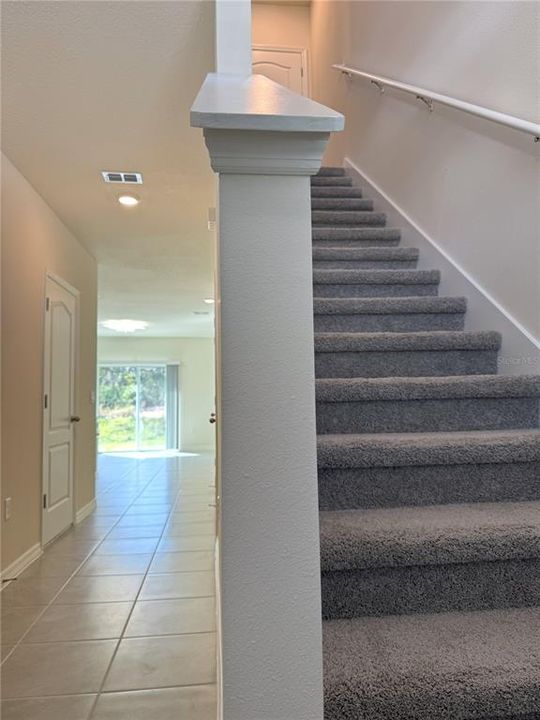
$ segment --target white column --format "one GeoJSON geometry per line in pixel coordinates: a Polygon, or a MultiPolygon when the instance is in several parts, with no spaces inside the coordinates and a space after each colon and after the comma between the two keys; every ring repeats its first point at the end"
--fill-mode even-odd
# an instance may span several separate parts
{"type": "Polygon", "coordinates": [[[316,446],[311,245],[310,175],[317,172],[330,130],[342,127],[342,117],[263,78],[222,85],[218,75],[209,78],[192,111],[192,124],[203,126],[213,168],[219,175],[219,226],[220,336],[218,423],[221,436],[221,589],[223,670],[223,720],[323,720],[320,574],[316,446]]]}
{"type": "Polygon", "coordinates": [[[215,34],[216,68],[217,73],[249,76],[252,71],[252,55],[251,0],[215,0],[215,34]]]}

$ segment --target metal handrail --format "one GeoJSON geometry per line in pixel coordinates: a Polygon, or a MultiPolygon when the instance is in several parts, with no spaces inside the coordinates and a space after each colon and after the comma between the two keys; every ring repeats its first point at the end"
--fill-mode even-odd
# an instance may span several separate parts
{"type": "Polygon", "coordinates": [[[540,124],[500,112],[428,90],[384,77],[358,70],[342,64],[333,64],[332,67],[351,77],[356,76],[367,79],[378,88],[380,92],[384,92],[385,87],[390,87],[413,95],[427,106],[430,112],[433,110],[433,103],[438,103],[525,133],[533,136],[535,142],[540,142],[540,124]]]}

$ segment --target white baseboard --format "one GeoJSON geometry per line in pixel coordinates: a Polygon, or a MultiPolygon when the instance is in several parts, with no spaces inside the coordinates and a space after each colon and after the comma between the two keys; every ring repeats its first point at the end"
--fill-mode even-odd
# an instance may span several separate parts
{"type": "Polygon", "coordinates": [[[485,290],[469,273],[456,262],[380,187],[349,158],[345,158],[343,164],[350,174],[360,185],[369,186],[365,196],[374,201],[375,210],[385,212],[391,226],[402,229],[402,246],[420,248],[420,268],[435,268],[441,270],[441,295],[450,296],[465,296],[468,300],[468,307],[466,317],[466,329],[477,331],[493,330],[501,333],[503,339],[499,360],[499,373],[506,375],[520,375],[540,372],[540,345],[536,339],[485,290]]]}
{"type": "Polygon", "coordinates": [[[75,524],[79,524],[95,510],[97,506],[96,500],[95,498],[85,505],[76,512],[75,520],[75,524]]]}
{"type": "Polygon", "coordinates": [[[2,582],[11,579],[17,578],[23,571],[43,554],[43,551],[40,543],[37,543],[20,556],[0,573],[0,578],[2,582]]]}

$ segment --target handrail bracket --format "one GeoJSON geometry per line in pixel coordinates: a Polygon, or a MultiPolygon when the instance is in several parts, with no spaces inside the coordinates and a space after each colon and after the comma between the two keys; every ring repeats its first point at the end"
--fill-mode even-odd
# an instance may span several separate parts
{"type": "Polygon", "coordinates": [[[430,113],[433,112],[433,100],[429,98],[427,98],[421,95],[416,95],[416,99],[419,100],[425,104],[429,110],[430,113]]]}
{"type": "Polygon", "coordinates": [[[375,86],[376,86],[381,94],[384,94],[385,90],[385,88],[383,84],[376,80],[373,80],[372,78],[371,83],[375,86]]]}

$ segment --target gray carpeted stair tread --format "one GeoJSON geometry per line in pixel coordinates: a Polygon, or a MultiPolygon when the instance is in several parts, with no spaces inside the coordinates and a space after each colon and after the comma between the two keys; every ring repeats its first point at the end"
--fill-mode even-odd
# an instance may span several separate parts
{"type": "Polygon", "coordinates": [[[326,211],[330,210],[337,211],[345,210],[354,211],[373,211],[373,201],[371,200],[358,198],[312,198],[311,206],[313,211],[326,211]]]}
{"type": "Polygon", "coordinates": [[[360,188],[349,186],[311,186],[311,198],[358,198],[362,197],[362,192],[360,188]]]}
{"type": "MultiPolygon", "coordinates": [[[[470,456],[458,457],[454,464],[441,460],[439,464],[430,464],[429,457],[425,464],[405,465],[364,467],[360,466],[346,468],[336,467],[320,467],[318,471],[319,503],[320,510],[339,510],[359,508],[417,506],[480,502],[520,502],[540,499],[540,460],[521,462],[518,449],[508,448],[493,459],[485,452],[482,462],[469,461],[470,456]]],[[[335,455],[337,465],[341,458],[335,455]]]]}
{"type": "MultiPolygon", "coordinates": [[[[497,360],[501,337],[496,333],[480,333],[455,330],[431,330],[427,331],[351,332],[315,332],[315,371],[318,378],[384,377],[470,375],[496,374],[498,369],[497,360]]],[[[368,288],[389,287],[385,286],[363,286],[368,288]]],[[[407,289],[412,286],[400,286],[407,289]]],[[[429,286],[413,286],[417,288],[429,286]]]]}
{"type": "Polygon", "coordinates": [[[382,226],[386,225],[386,217],[385,213],[369,211],[351,211],[329,210],[311,210],[312,222],[314,226],[343,226],[353,227],[359,225],[382,226]]]}
{"type": "Polygon", "coordinates": [[[352,179],[346,176],[342,176],[336,177],[320,175],[311,176],[311,186],[352,186],[352,179]]]}
{"type": "Polygon", "coordinates": [[[317,285],[327,284],[332,285],[356,285],[360,284],[389,285],[431,285],[440,283],[440,272],[436,270],[390,269],[322,269],[314,268],[313,273],[313,283],[317,285]]]}
{"type": "Polygon", "coordinates": [[[443,398],[540,398],[540,376],[516,376],[477,375],[471,376],[380,378],[316,379],[316,399],[325,402],[372,401],[378,400],[389,401],[400,401],[420,399],[443,398]]]}
{"type": "Polygon", "coordinates": [[[479,463],[516,463],[540,461],[540,430],[536,429],[519,430],[406,433],[384,434],[351,434],[319,435],[317,439],[317,460],[319,468],[391,467],[405,466],[479,463]]]}
{"type": "Polygon", "coordinates": [[[384,508],[326,511],[320,513],[321,567],[323,572],[341,570],[420,565],[438,565],[454,563],[489,562],[502,560],[540,558],[540,502],[508,503],[499,502],[415,507],[384,508]]]}
{"type": "Polygon", "coordinates": [[[318,433],[381,433],[535,428],[539,425],[540,395],[540,378],[531,376],[464,375],[460,376],[360,378],[316,379],[316,416],[318,433]]]}
{"type": "Polygon", "coordinates": [[[532,716],[540,706],[540,608],[528,608],[454,613],[443,613],[327,621],[323,623],[325,701],[325,720],[475,720],[514,719],[527,713],[532,716]]]}
{"type": "Polygon", "coordinates": [[[359,246],[362,244],[369,246],[377,246],[377,244],[395,246],[399,243],[401,236],[400,229],[373,226],[357,227],[352,228],[344,227],[318,226],[312,228],[312,237],[314,245],[324,246],[329,247],[331,242],[342,247],[344,243],[359,246]]]}
{"type": "Polygon", "coordinates": [[[316,332],[409,332],[432,331],[460,331],[464,329],[466,305],[466,298],[441,298],[434,295],[406,296],[386,297],[314,297],[314,327],[316,332]]]}
{"type": "Polygon", "coordinates": [[[418,260],[418,250],[414,248],[384,247],[370,247],[338,246],[326,247],[314,246],[312,251],[313,269],[416,269],[418,260]]]}
{"type": "Polygon", "coordinates": [[[346,247],[313,247],[312,254],[313,260],[382,260],[418,261],[419,252],[416,248],[358,247],[344,246],[346,247]]]}
{"type": "Polygon", "coordinates": [[[400,352],[426,350],[431,351],[464,350],[500,350],[501,336],[498,332],[490,331],[434,331],[428,332],[394,333],[315,333],[315,349],[316,353],[370,352],[391,351],[400,352]]]}
{"type": "Polygon", "coordinates": [[[343,169],[328,167],[311,179],[318,475],[320,512],[322,610],[324,633],[325,720],[540,720],[540,376],[497,376],[501,335],[496,332],[464,332],[466,298],[438,298],[440,272],[417,270],[418,250],[399,247],[400,229],[386,228],[386,214],[375,211],[343,169]]]}
{"type": "Polygon", "coordinates": [[[465,298],[457,297],[392,297],[388,298],[314,298],[314,315],[347,315],[366,314],[373,315],[435,313],[454,314],[463,314],[466,310],[467,302],[465,298]]]}
{"type": "Polygon", "coordinates": [[[343,176],[347,173],[343,167],[335,166],[321,166],[316,176],[343,176]]]}
{"type": "Polygon", "coordinates": [[[314,297],[393,297],[416,296],[437,296],[441,274],[436,270],[422,270],[403,268],[384,269],[378,268],[323,268],[313,267],[313,291],[314,297]]]}

